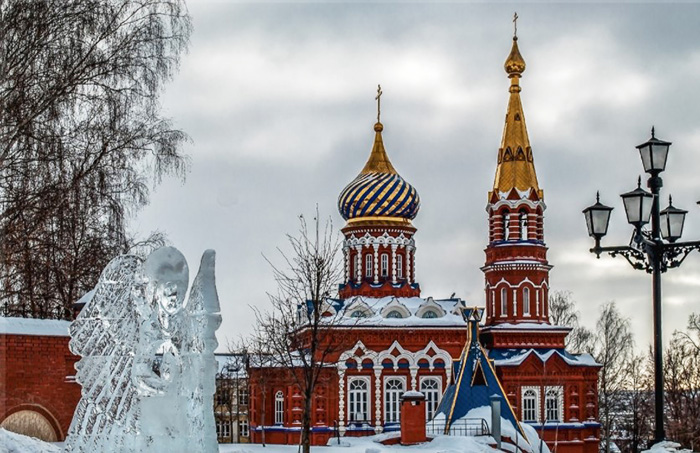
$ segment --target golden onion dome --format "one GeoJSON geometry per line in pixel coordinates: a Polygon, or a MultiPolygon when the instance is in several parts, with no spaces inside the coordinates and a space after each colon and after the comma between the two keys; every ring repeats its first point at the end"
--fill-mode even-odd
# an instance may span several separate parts
{"type": "Polygon", "coordinates": [[[406,223],[415,218],[420,208],[420,198],[415,188],[407,182],[396,172],[387,155],[383,143],[382,136],[383,126],[381,122],[377,122],[374,126],[375,134],[374,144],[369,159],[358,176],[343,189],[338,200],[338,208],[342,217],[349,222],[372,219],[388,222],[397,222],[406,223]]]}
{"type": "Polygon", "coordinates": [[[513,36],[513,42],[511,51],[504,65],[505,71],[511,76],[520,76],[524,72],[526,68],[526,64],[518,49],[517,40],[518,40],[517,36],[513,36]]]}

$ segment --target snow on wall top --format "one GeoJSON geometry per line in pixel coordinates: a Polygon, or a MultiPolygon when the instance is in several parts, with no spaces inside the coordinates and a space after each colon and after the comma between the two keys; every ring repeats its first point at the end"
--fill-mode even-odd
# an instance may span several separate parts
{"type": "Polygon", "coordinates": [[[555,354],[559,355],[567,364],[574,366],[585,366],[598,367],[600,366],[591,355],[586,353],[578,354],[574,354],[570,353],[564,349],[531,349],[522,348],[518,349],[493,349],[489,351],[489,358],[493,359],[496,366],[518,366],[532,353],[543,362],[548,361],[551,356],[555,354]]]}
{"type": "Polygon", "coordinates": [[[0,320],[0,334],[15,335],[55,336],[68,337],[70,322],[62,320],[49,320],[41,319],[2,317],[0,320]]]}

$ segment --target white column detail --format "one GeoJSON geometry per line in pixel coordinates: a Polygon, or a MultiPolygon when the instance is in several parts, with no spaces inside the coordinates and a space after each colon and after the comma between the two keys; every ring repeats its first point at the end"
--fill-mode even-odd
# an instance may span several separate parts
{"type": "Polygon", "coordinates": [[[540,309],[539,311],[540,305],[540,290],[538,289],[536,289],[536,316],[539,317],[540,309]]]}
{"type": "Polygon", "coordinates": [[[409,367],[411,379],[411,390],[416,392],[417,388],[417,375],[419,368],[417,365],[413,365],[409,367]]]}
{"type": "Polygon", "coordinates": [[[362,275],[362,267],[363,263],[362,250],[362,245],[358,245],[356,248],[357,252],[357,264],[356,268],[357,273],[356,277],[357,281],[357,285],[361,283],[362,275]]]}
{"type": "Polygon", "coordinates": [[[345,281],[349,283],[352,278],[352,277],[350,273],[351,271],[350,253],[350,249],[349,245],[345,244],[343,248],[343,250],[345,257],[345,281]]]}
{"type": "Polygon", "coordinates": [[[381,363],[379,366],[375,365],[374,369],[375,383],[375,433],[379,434],[383,431],[382,422],[381,399],[381,378],[382,368],[381,363]]]}
{"type": "Polygon", "coordinates": [[[397,247],[396,243],[391,245],[392,255],[392,283],[395,284],[397,283],[397,266],[396,261],[397,263],[396,255],[397,247]]]}
{"type": "Polygon", "coordinates": [[[495,289],[492,289],[491,292],[491,317],[496,317],[495,302],[495,289]]]}
{"type": "Polygon", "coordinates": [[[338,369],[339,379],[339,405],[338,422],[340,435],[343,436],[345,431],[345,376],[345,369],[338,369]]]}
{"type": "Polygon", "coordinates": [[[406,277],[407,281],[409,284],[413,283],[412,272],[413,272],[412,265],[412,255],[413,247],[407,244],[406,249],[406,277]]]}
{"type": "Polygon", "coordinates": [[[517,317],[517,290],[515,289],[513,289],[513,316],[517,317]]]}
{"type": "Polygon", "coordinates": [[[374,283],[378,285],[379,279],[378,281],[379,275],[379,266],[378,255],[379,245],[376,241],[373,245],[374,251],[374,283]]]}

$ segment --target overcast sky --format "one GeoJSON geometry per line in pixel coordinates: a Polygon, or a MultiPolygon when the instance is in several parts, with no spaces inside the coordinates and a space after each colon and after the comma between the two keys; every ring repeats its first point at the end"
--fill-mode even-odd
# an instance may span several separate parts
{"type": "MultiPolygon", "coordinates": [[[[517,8],[519,47],[528,66],[521,81],[523,105],[540,185],[545,193],[545,237],[549,250],[551,288],[572,291],[585,325],[593,326],[602,303],[615,299],[624,315],[631,318],[638,348],[645,349],[651,340],[651,276],[632,269],[622,257],[594,259],[581,210],[594,202],[596,189],[601,191],[601,201],[615,208],[604,245],[624,245],[630,237],[619,194],[633,189],[642,168],[635,146],[647,140],[653,124],[659,138],[673,142],[664,181],[662,208],[670,191],[676,206],[689,210],[684,239],[700,240],[700,89],[700,4],[585,4],[365,3],[257,3],[189,1],[194,29],[189,53],[183,56],[181,71],[163,95],[164,112],[193,139],[186,149],[193,164],[186,182],[167,180],[155,190],[150,205],[133,221],[137,231],[163,230],[189,260],[192,278],[205,248],[217,250],[217,282],[224,321],[219,333],[220,344],[250,331],[254,318],[251,306],[268,307],[266,292],[275,290],[271,271],[262,254],[281,264],[276,247],[286,248],[285,234],[297,231],[299,213],[312,217],[316,206],[339,229],[345,224],[335,208],[338,194],[361,170],[370,152],[376,115],[375,92],[381,82],[385,149],[395,167],[420,192],[422,207],[416,219],[417,275],[424,296],[447,297],[454,292],[471,304],[484,305],[483,250],[487,243],[486,201],[493,179],[510,85],[502,66],[511,48],[513,11],[517,8]]],[[[700,311],[700,253],[694,252],[681,267],[663,275],[664,337],[685,326],[689,313],[700,311]]]]}

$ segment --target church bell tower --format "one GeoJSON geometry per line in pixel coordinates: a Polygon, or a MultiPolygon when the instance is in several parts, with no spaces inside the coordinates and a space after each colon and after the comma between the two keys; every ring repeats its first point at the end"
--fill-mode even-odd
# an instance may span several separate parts
{"type": "Polygon", "coordinates": [[[517,39],[514,35],[511,50],[504,67],[510,81],[509,99],[501,143],[498,153],[496,172],[492,190],[488,194],[489,241],[486,250],[486,264],[481,268],[485,275],[486,317],[483,337],[487,347],[533,347],[533,340],[540,346],[562,347],[568,328],[561,332],[549,324],[548,316],[549,272],[552,267],[547,260],[547,248],[544,241],[544,212],[546,208],[543,191],[539,185],[535,169],[533,153],[529,139],[520,94],[520,79],[527,66],[519,51],[517,39]]]}

